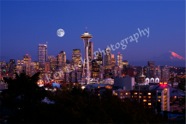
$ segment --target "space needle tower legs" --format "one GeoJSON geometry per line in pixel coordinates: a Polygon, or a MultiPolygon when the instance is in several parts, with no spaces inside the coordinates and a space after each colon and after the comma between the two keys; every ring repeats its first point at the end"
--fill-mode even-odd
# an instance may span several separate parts
{"type": "Polygon", "coordinates": [[[86,83],[89,84],[90,82],[90,76],[89,61],[89,44],[90,40],[92,37],[92,35],[87,32],[85,32],[85,33],[81,35],[82,40],[83,38],[85,49],[85,62],[86,76],[86,83]]]}

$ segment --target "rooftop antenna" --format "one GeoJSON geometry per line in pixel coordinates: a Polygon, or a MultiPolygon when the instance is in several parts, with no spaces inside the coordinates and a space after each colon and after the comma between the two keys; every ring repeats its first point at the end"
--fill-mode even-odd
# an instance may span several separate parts
{"type": "Polygon", "coordinates": [[[88,27],[86,25],[85,30],[85,32],[88,32],[88,27]]]}

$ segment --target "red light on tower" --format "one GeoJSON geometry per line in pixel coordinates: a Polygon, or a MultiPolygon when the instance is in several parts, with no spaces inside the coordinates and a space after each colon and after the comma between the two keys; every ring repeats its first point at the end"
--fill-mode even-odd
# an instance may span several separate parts
{"type": "Polygon", "coordinates": [[[167,87],[167,82],[161,82],[158,84],[162,87],[167,87]]]}

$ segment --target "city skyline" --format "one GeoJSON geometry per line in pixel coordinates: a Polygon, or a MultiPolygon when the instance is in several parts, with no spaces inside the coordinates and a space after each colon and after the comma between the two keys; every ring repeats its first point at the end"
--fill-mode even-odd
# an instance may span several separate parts
{"type": "Polygon", "coordinates": [[[110,44],[115,44],[135,33],[140,29],[149,28],[150,32],[149,37],[143,37],[139,39],[137,43],[131,42],[125,50],[119,49],[112,51],[115,55],[120,52],[123,56],[123,59],[134,65],[146,65],[147,60],[153,60],[159,65],[176,65],[185,66],[185,29],[184,20],[184,1],[149,1],[151,2],[143,1],[138,2],[136,1],[128,2],[130,1],[104,1],[100,2],[96,1],[87,1],[89,2],[81,1],[77,2],[57,1],[53,2],[49,1],[45,2],[41,1],[37,2],[23,2],[1,1],[1,42],[1,47],[0,56],[1,60],[18,59],[22,59],[25,54],[29,54],[33,59],[33,61],[38,61],[37,49],[38,45],[48,42],[48,55],[52,55],[56,56],[61,51],[65,51],[67,55],[67,59],[71,59],[73,49],[81,49],[82,56],[84,52],[84,44],[80,37],[80,36],[86,30],[93,35],[92,41],[94,45],[94,51],[98,50],[99,48],[103,50],[110,44]],[[60,28],[64,29],[65,33],[64,37],[57,37],[56,31],[60,28]],[[179,54],[183,59],[176,58],[175,60],[172,52],[179,54]]]}

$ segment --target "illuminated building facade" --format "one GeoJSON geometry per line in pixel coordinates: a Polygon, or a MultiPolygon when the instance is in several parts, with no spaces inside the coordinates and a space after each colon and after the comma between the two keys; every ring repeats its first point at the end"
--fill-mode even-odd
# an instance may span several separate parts
{"type": "Polygon", "coordinates": [[[115,66],[116,64],[116,62],[114,54],[111,54],[111,67],[115,66]]]}
{"type": "Polygon", "coordinates": [[[39,71],[39,62],[33,61],[35,62],[31,62],[30,71],[31,71],[31,75],[33,75],[39,71]]]}
{"type": "Polygon", "coordinates": [[[95,58],[98,64],[99,65],[103,65],[103,57],[101,52],[97,52],[95,58]]]}
{"type": "Polygon", "coordinates": [[[23,70],[23,66],[24,62],[23,60],[17,60],[16,71],[16,73],[20,74],[23,70]]]}
{"type": "Polygon", "coordinates": [[[57,58],[54,56],[48,56],[48,60],[50,64],[50,70],[54,72],[56,70],[57,64],[57,58]]]}
{"type": "Polygon", "coordinates": [[[80,49],[73,49],[72,58],[72,64],[76,67],[74,68],[78,68],[78,69],[82,67],[82,59],[81,61],[82,58],[80,49]]]}
{"type": "Polygon", "coordinates": [[[39,44],[38,47],[38,60],[41,72],[43,70],[45,66],[45,62],[46,62],[48,58],[47,55],[47,44],[39,44]]]}
{"type": "Polygon", "coordinates": [[[30,77],[31,73],[31,68],[30,70],[31,64],[31,59],[30,55],[26,54],[25,56],[24,54],[23,61],[24,66],[23,64],[23,69],[27,76],[28,74],[30,77]]]}
{"type": "Polygon", "coordinates": [[[8,76],[11,77],[12,77],[15,72],[16,66],[16,64],[15,59],[10,59],[8,65],[7,63],[7,67],[8,71],[7,69],[8,73],[8,76]]]}
{"type": "Polygon", "coordinates": [[[112,60],[111,57],[111,52],[110,48],[106,48],[104,58],[104,65],[107,70],[108,68],[111,69],[112,60]]]}
{"type": "Polygon", "coordinates": [[[123,57],[121,53],[118,53],[117,58],[117,64],[122,70],[123,66],[123,60],[122,62],[123,57]]]}
{"type": "Polygon", "coordinates": [[[113,90],[113,95],[117,96],[122,100],[124,101],[125,98],[128,98],[132,100],[136,101],[140,103],[146,108],[154,108],[156,103],[155,101],[156,97],[156,92],[154,91],[142,90],[144,91],[134,90],[129,91],[127,90],[113,90]]]}
{"type": "Polygon", "coordinates": [[[63,51],[61,51],[57,56],[57,69],[63,69],[61,68],[65,67],[66,63],[66,53],[63,51]]]}
{"type": "Polygon", "coordinates": [[[167,83],[168,82],[160,82],[159,85],[158,89],[156,90],[157,96],[157,102],[161,103],[161,111],[170,111],[170,89],[167,83]]]}
{"type": "Polygon", "coordinates": [[[96,60],[92,60],[92,68],[91,73],[92,71],[91,76],[93,78],[99,78],[100,74],[99,75],[100,71],[100,66],[97,62],[96,60]]]}
{"type": "Polygon", "coordinates": [[[146,72],[146,76],[150,78],[155,78],[155,62],[153,61],[148,61],[147,71],[146,72]]]}
{"type": "Polygon", "coordinates": [[[169,73],[170,75],[169,71],[169,67],[168,66],[164,66],[161,71],[161,81],[166,81],[166,83],[169,79],[170,77],[169,73]]]}

